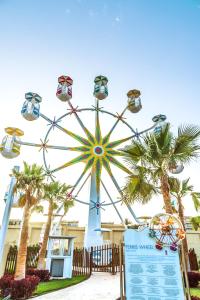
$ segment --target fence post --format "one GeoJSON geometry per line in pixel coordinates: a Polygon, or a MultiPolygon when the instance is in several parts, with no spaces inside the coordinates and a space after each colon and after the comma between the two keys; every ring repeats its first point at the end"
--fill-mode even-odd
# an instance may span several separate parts
{"type": "Polygon", "coordinates": [[[115,248],[114,250],[114,244],[112,244],[112,275],[115,275],[115,250],[114,252],[115,248]]]}
{"type": "Polygon", "coordinates": [[[120,300],[123,300],[124,298],[124,288],[123,273],[123,256],[122,258],[123,253],[122,249],[123,245],[122,242],[119,247],[119,256],[120,272],[120,300]]]}
{"type": "Polygon", "coordinates": [[[185,257],[184,252],[183,244],[181,242],[181,257],[182,263],[183,273],[185,276],[184,275],[185,279],[185,285],[186,295],[188,300],[191,300],[190,290],[188,276],[186,265],[185,257]]]}
{"type": "Polygon", "coordinates": [[[90,252],[90,276],[92,274],[92,270],[93,260],[93,247],[91,247],[90,252]]]}

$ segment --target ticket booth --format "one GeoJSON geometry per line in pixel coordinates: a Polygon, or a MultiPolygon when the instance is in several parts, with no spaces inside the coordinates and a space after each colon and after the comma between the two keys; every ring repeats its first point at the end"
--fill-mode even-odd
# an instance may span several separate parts
{"type": "Polygon", "coordinates": [[[72,268],[73,258],[74,242],[74,238],[76,237],[68,236],[52,235],[54,236],[49,236],[48,249],[46,263],[46,268],[49,270],[52,277],[61,278],[72,278],[72,268]]]}

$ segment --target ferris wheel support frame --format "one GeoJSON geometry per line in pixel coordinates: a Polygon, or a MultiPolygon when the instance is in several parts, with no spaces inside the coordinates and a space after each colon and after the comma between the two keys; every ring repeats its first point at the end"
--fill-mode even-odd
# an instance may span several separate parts
{"type": "MultiPolygon", "coordinates": [[[[81,119],[78,114],[78,112],[89,111],[95,111],[95,128],[100,127],[99,118],[99,112],[110,115],[111,116],[117,118],[117,119],[106,136],[107,141],[108,140],[118,124],[121,120],[130,129],[133,134],[123,139],[119,140],[118,145],[134,138],[139,138],[141,134],[149,131],[155,127],[157,123],[155,123],[150,127],[140,132],[135,131],[124,119],[123,116],[128,108],[126,106],[122,113],[116,115],[103,109],[104,108],[99,107],[99,100],[96,99],[96,105],[91,108],[84,108],[80,109],[73,107],[70,101],[67,102],[70,108],[69,111],[57,119],[52,120],[45,115],[40,112],[40,116],[47,121],[50,126],[43,142],[41,139],[41,143],[33,143],[21,141],[16,140],[17,143],[21,145],[36,147],[40,148],[39,151],[43,149],[43,158],[45,166],[47,173],[53,181],[53,173],[60,169],[65,168],[65,165],[50,171],[47,165],[46,159],[45,155],[48,149],[60,150],[79,151],[81,147],[68,147],[52,145],[48,145],[48,136],[51,131],[55,127],[72,137],[78,140],[82,139],[85,140],[85,139],[58,124],[64,118],[69,115],[74,114],[77,121],[87,137],[90,139],[92,138],[90,133],[83,123],[81,119]]],[[[95,180],[95,172],[93,171],[87,176],[87,180],[88,179],[91,174],[90,200],[89,205],[88,227],[86,231],[85,244],[86,247],[91,247],[91,241],[95,240],[94,232],[95,232],[96,238],[96,243],[101,245],[102,241],[99,232],[96,232],[94,230],[101,227],[101,215],[100,210],[105,206],[109,204],[100,202],[100,195],[97,191],[95,180]],[[96,214],[94,212],[96,207],[96,214]]],[[[74,197],[72,194],[87,172],[88,170],[85,168],[74,185],[69,193],[74,200],[86,204],[77,198],[78,191],[74,197]]],[[[114,185],[119,193],[121,197],[123,197],[123,193],[116,179],[115,178],[109,165],[104,166],[108,173],[114,185]]],[[[110,201],[118,215],[122,223],[124,223],[122,218],[115,204],[122,200],[113,201],[105,185],[101,180],[101,185],[102,185],[110,201]]],[[[141,225],[145,223],[139,221],[132,209],[130,205],[126,201],[124,202],[135,221],[141,225]]],[[[57,215],[63,207],[63,203],[57,210],[57,215]]],[[[86,179],[80,188],[82,189],[86,182],[86,179]]],[[[55,231],[56,227],[55,225],[53,231],[55,231]]],[[[122,164],[119,168],[123,168],[122,164]]],[[[72,159],[71,164],[74,163],[72,159]]]]}
{"type": "MultiPolygon", "coordinates": [[[[9,158],[13,158],[20,155],[20,145],[39,148],[43,153],[43,158],[46,175],[54,181],[54,173],[78,163],[84,163],[84,168],[78,175],[75,183],[71,188],[70,192],[66,195],[66,199],[71,198],[81,203],[89,205],[88,224],[87,232],[85,238],[85,246],[92,246],[92,242],[97,244],[102,243],[101,230],[101,211],[107,206],[112,204],[117,214],[123,224],[123,220],[121,214],[117,208],[116,204],[123,201],[135,221],[140,225],[145,223],[141,223],[124,197],[123,192],[118,182],[113,173],[115,171],[110,166],[114,166],[130,175],[134,174],[116,157],[124,156],[123,152],[117,149],[118,146],[136,137],[140,142],[140,136],[154,128],[167,117],[163,115],[157,115],[152,119],[154,124],[148,128],[139,132],[132,127],[125,119],[124,114],[128,110],[135,114],[142,108],[140,96],[141,94],[139,90],[131,90],[127,93],[128,99],[128,104],[120,114],[109,112],[99,105],[101,101],[108,96],[107,84],[108,80],[105,76],[97,76],[94,81],[95,85],[94,89],[95,105],[90,108],[81,108],[73,106],[70,100],[72,97],[72,88],[73,80],[68,76],[63,75],[58,78],[58,86],[56,96],[62,101],[66,102],[69,106],[68,111],[58,118],[54,117],[53,120],[40,112],[40,103],[43,99],[38,94],[30,92],[25,94],[25,100],[21,112],[25,119],[32,121],[40,117],[48,122],[49,128],[43,140],[39,143],[33,143],[19,140],[19,136],[25,134],[20,129],[12,127],[5,128],[6,133],[12,137],[6,136],[3,141],[0,150],[3,156],[9,158]],[[81,153],[78,156],[53,169],[47,164],[46,155],[47,149],[66,151],[72,151],[81,153]],[[54,128],[56,128],[80,143],[80,146],[75,147],[55,145],[49,145],[49,135],[54,128]],[[73,115],[84,133],[85,138],[65,128],[59,124],[64,118],[71,115],[73,115]],[[117,118],[106,135],[102,136],[99,115],[100,113],[117,118]],[[111,179],[111,184],[114,185],[121,198],[120,200],[113,200],[105,184],[102,180],[102,170],[103,168],[111,179]],[[80,113],[89,111],[95,113],[95,132],[90,132],[83,122],[80,113]],[[117,140],[111,140],[111,136],[119,123],[125,124],[131,132],[131,135],[117,140]],[[77,197],[85,185],[89,178],[91,179],[90,190],[90,199],[88,204],[77,197]],[[102,187],[110,201],[106,203],[100,199],[100,190],[102,187]],[[9,139],[11,144],[8,147],[9,139]]],[[[64,205],[62,203],[57,210],[57,214],[60,212],[64,205]]],[[[158,127],[157,131],[159,131],[161,126],[158,127]]]]}

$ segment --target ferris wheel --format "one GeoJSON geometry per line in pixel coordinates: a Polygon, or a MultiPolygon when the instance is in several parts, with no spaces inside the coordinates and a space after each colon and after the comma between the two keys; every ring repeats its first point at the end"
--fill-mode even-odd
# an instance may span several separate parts
{"type": "MultiPolygon", "coordinates": [[[[123,197],[123,192],[120,184],[116,178],[112,166],[114,166],[129,175],[134,174],[124,164],[119,158],[123,157],[123,153],[117,148],[122,144],[140,136],[153,128],[156,133],[160,131],[166,118],[164,115],[158,115],[153,118],[153,124],[140,132],[134,129],[124,117],[127,110],[133,113],[138,113],[142,107],[139,90],[130,90],[127,94],[128,98],[128,102],[122,112],[118,114],[106,110],[99,105],[108,95],[108,79],[104,76],[97,76],[94,81],[94,87],[95,105],[88,108],[80,108],[72,104],[72,88],[73,80],[68,76],[63,76],[58,77],[58,86],[56,94],[58,99],[68,104],[69,108],[67,112],[58,118],[52,119],[40,112],[40,104],[42,97],[35,93],[29,92],[25,94],[25,101],[21,111],[22,115],[26,120],[31,121],[37,120],[40,117],[50,125],[43,140],[39,143],[34,143],[22,141],[19,137],[23,135],[23,131],[17,128],[9,127],[5,129],[7,135],[3,140],[0,149],[2,155],[7,158],[13,158],[19,156],[21,145],[28,146],[37,147],[42,150],[44,164],[47,176],[54,180],[56,173],[64,169],[69,169],[80,163],[84,163],[83,170],[77,173],[77,177],[67,197],[88,206],[88,225],[85,237],[85,246],[102,244],[101,211],[112,204],[122,223],[123,219],[116,205],[123,197]],[[52,169],[49,164],[47,150],[57,151],[58,157],[60,152],[70,153],[73,152],[77,153],[75,157],[52,169]],[[59,135],[63,133],[75,141],[78,146],[71,145],[65,146],[49,144],[49,140],[53,130],[56,128],[59,135]],[[73,115],[84,135],[78,133],[63,126],[63,121],[73,115]],[[110,179],[114,187],[120,195],[120,199],[115,199],[111,196],[110,187],[106,183],[102,177],[102,170],[105,170],[110,179]],[[119,139],[113,139],[112,137],[117,128],[120,122],[129,130],[130,134],[119,139]],[[113,119],[113,123],[105,135],[102,134],[100,116],[106,116],[113,119]],[[94,129],[92,130],[85,125],[81,116],[90,112],[95,115],[95,120],[94,129]],[[90,194],[89,201],[80,198],[81,190],[88,181],[90,181],[90,194]],[[106,194],[109,201],[102,201],[100,196],[102,188],[106,194]]],[[[125,203],[136,222],[140,223],[130,205],[125,203]]],[[[62,205],[59,209],[61,211],[62,205]]]]}
{"type": "Polygon", "coordinates": [[[154,239],[155,239],[156,243],[155,245],[156,249],[161,250],[162,250],[164,246],[168,246],[173,251],[177,251],[178,245],[185,237],[185,231],[183,227],[183,225],[179,219],[173,215],[165,213],[162,213],[155,215],[151,220],[149,227],[149,236],[154,239]]]}

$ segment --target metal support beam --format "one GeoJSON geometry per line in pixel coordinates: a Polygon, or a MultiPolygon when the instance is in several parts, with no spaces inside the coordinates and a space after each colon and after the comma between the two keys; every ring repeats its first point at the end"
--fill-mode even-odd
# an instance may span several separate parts
{"type": "MultiPolygon", "coordinates": [[[[13,194],[13,190],[16,182],[16,178],[13,176],[12,175],[8,191],[5,195],[6,204],[2,221],[1,229],[0,234],[0,264],[2,261],[4,249],[5,240],[8,227],[11,210],[13,203],[13,198],[14,198],[13,194]]],[[[19,166],[15,166],[14,169],[17,171],[19,171],[19,166]]]]}

